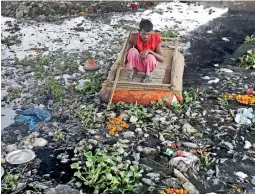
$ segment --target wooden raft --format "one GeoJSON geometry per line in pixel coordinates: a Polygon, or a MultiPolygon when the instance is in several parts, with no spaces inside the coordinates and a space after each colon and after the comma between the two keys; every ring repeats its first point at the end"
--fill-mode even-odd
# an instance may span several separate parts
{"type": "MultiPolygon", "coordinates": [[[[153,73],[152,82],[148,83],[141,83],[144,73],[139,73],[138,77],[136,77],[135,81],[129,81],[128,77],[131,70],[123,69],[120,72],[119,78],[116,87],[113,97],[113,102],[115,103],[121,101],[131,103],[148,104],[152,101],[156,101],[165,98],[167,95],[169,98],[169,103],[172,103],[175,96],[178,101],[182,101],[183,74],[184,68],[184,59],[183,55],[179,52],[178,47],[178,39],[166,38],[161,37],[163,41],[162,46],[163,54],[165,58],[163,63],[160,63],[157,68],[153,73]]],[[[104,83],[99,95],[103,101],[108,102],[109,98],[109,94],[114,83],[117,70],[118,64],[123,64],[123,61],[125,53],[123,53],[125,47],[127,43],[125,43],[120,56],[117,60],[112,67],[107,79],[104,83]]]]}

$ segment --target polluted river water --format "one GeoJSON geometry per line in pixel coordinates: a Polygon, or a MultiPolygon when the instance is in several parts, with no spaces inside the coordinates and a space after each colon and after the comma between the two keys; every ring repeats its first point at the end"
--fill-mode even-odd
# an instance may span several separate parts
{"type": "MultiPolygon", "coordinates": [[[[2,61],[9,60],[13,60],[15,56],[20,59],[29,56],[33,56],[37,54],[32,48],[42,48],[47,50],[42,55],[46,55],[50,52],[58,50],[61,52],[71,51],[69,52],[82,52],[85,50],[89,50],[93,53],[104,50],[111,49],[112,43],[116,37],[126,38],[128,32],[122,26],[114,27],[123,20],[127,22],[127,24],[135,28],[140,18],[150,18],[155,25],[155,30],[162,30],[174,27],[179,30],[180,35],[185,35],[199,27],[227,12],[228,8],[216,8],[212,14],[208,14],[211,8],[206,8],[202,5],[188,5],[180,3],[161,3],[153,9],[140,12],[108,14],[106,21],[91,21],[83,17],[72,18],[65,20],[59,24],[38,22],[36,21],[27,21],[20,26],[19,36],[20,44],[13,45],[10,50],[6,45],[1,44],[1,55],[2,61]],[[103,39],[106,44],[101,44],[103,39]],[[77,24],[81,30],[77,29],[77,24]],[[109,23],[106,22],[110,19],[109,23]]],[[[2,129],[8,126],[13,120],[15,112],[10,109],[2,108],[2,113],[6,114],[2,118],[2,129]]],[[[16,19],[4,17],[2,16],[1,20],[2,36],[7,37],[12,34],[8,31],[7,32],[9,22],[15,22],[16,19]]],[[[189,41],[185,46],[189,47],[189,41]]],[[[78,69],[82,71],[82,67],[78,69]]],[[[5,66],[1,68],[4,70],[5,66]]]]}
{"type": "MultiPolygon", "coordinates": [[[[21,59],[25,57],[38,55],[34,48],[45,48],[43,55],[59,52],[82,53],[89,49],[89,53],[95,54],[108,51],[112,56],[118,53],[128,33],[127,28],[135,29],[141,17],[152,19],[156,30],[163,30],[171,28],[178,29],[183,52],[186,60],[186,68],[184,74],[184,86],[206,87],[210,90],[217,90],[227,86],[220,85],[215,87],[202,79],[206,76],[212,79],[218,78],[223,79],[216,73],[222,68],[230,68],[231,64],[223,64],[242,44],[246,35],[252,35],[255,31],[255,14],[244,11],[234,11],[222,6],[213,6],[181,3],[171,2],[173,3],[161,3],[151,10],[122,13],[110,13],[94,18],[88,16],[67,19],[51,23],[32,21],[23,21],[19,23],[20,30],[13,34],[20,33],[20,42],[11,46],[1,45],[2,56],[2,71],[5,72],[1,82],[12,82],[12,87],[19,85],[30,87],[24,79],[18,80],[19,76],[9,75],[9,65],[13,60],[15,56],[21,59]]],[[[73,171],[70,170],[70,161],[61,163],[66,159],[62,155],[73,157],[73,143],[88,135],[83,131],[74,135],[76,126],[69,123],[61,123],[58,117],[50,125],[44,124],[38,126],[37,132],[51,143],[50,127],[62,126],[70,138],[75,140],[63,145],[52,143],[46,148],[33,148],[37,156],[36,160],[31,166],[36,169],[32,170],[32,174],[36,174],[35,183],[38,177],[43,177],[44,183],[53,179],[58,183],[65,184],[72,181],[73,171]]],[[[218,148],[215,152],[220,159],[212,171],[202,168],[200,172],[189,177],[192,182],[202,194],[207,193],[227,193],[232,185],[238,184],[249,191],[250,185],[245,183],[241,184],[239,179],[235,180],[235,174],[240,175],[242,171],[250,177],[255,176],[252,162],[239,158],[235,160],[226,160],[231,157],[236,157],[236,153],[232,156],[229,148],[218,148]],[[197,177],[203,177],[216,172],[216,177],[201,181],[197,177]]],[[[2,106],[2,130],[13,135],[20,131],[19,139],[1,140],[8,144],[21,142],[34,131],[27,131],[27,126],[19,125],[10,126],[16,113],[12,106],[20,108],[22,106],[17,99],[15,102],[2,106]]],[[[4,38],[12,33],[8,29],[9,21],[16,23],[17,19],[2,17],[2,34],[4,38]]],[[[240,139],[247,138],[254,144],[254,140],[250,135],[248,130],[243,130],[237,138],[237,151],[241,151],[243,146],[240,139]]],[[[223,109],[211,113],[216,117],[207,118],[208,122],[203,130],[208,131],[215,126],[214,120],[223,109]]],[[[252,72],[243,70],[243,76],[249,78],[244,80],[244,84],[251,88],[255,77],[250,77],[252,72]]],[[[232,132],[227,135],[220,133],[225,141],[234,142],[232,132]]],[[[74,74],[64,74],[64,76],[56,76],[56,80],[64,77],[66,83],[74,74]]],[[[149,145],[159,140],[151,135],[147,140],[149,145]]],[[[78,72],[82,74],[82,61],[79,57],[77,61],[80,66],[78,72]]],[[[8,86],[2,88],[2,99],[7,93],[8,86]]],[[[213,144],[220,145],[224,143],[215,137],[213,144]]],[[[102,55],[100,59],[102,66],[106,63],[106,57],[102,55]]],[[[234,90],[239,91],[244,87],[237,84],[234,90]]],[[[208,101],[204,107],[208,106],[215,101],[208,101]]],[[[202,143],[212,143],[207,138],[202,143]]],[[[6,164],[5,169],[13,169],[6,164]]],[[[187,141],[192,139],[182,137],[187,141]]],[[[194,121],[193,126],[199,121],[194,121]]],[[[157,164],[164,161],[158,160],[157,164]]],[[[20,69],[14,72],[19,73],[20,69]]],[[[252,194],[253,190],[247,194],[252,194]]]]}

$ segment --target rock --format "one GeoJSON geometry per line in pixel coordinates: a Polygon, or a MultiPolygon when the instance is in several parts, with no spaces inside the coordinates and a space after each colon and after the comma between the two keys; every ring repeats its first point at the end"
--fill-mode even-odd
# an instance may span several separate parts
{"type": "Polygon", "coordinates": [[[135,137],[135,133],[131,131],[128,131],[123,133],[124,138],[130,138],[135,137]]]}
{"type": "Polygon", "coordinates": [[[147,172],[149,172],[153,170],[154,169],[146,165],[142,164],[139,165],[147,172]]]}
{"type": "Polygon", "coordinates": [[[156,153],[156,149],[148,147],[144,147],[141,149],[139,148],[142,146],[138,146],[137,148],[138,152],[140,149],[140,153],[141,152],[146,155],[150,155],[154,153],[156,153]]]}
{"type": "Polygon", "coordinates": [[[198,131],[188,123],[187,123],[183,125],[182,129],[184,133],[195,133],[198,131]]]}
{"type": "Polygon", "coordinates": [[[13,144],[6,146],[5,152],[6,151],[8,153],[14,151],[18,149],[16,145],[17,144],[13,144]]]}
{"type": "Polygon", "coordinates": [[[255,193],[255,189],[247,189],[245,193],[246,194],[254,194],[255,193]]]}
{"type": "Polygon", "coordinates": [[[77,27],[73,28],[74,30],[80,32],[84,31],[84,27],[77,27]]]}
{"type": "Polygon", "coordinates": [[[106,113],[106,117],[116,117],[116,113],[114,112],[108,112],[110,113],[106,113]]]}
{"type": "Polygon", "coordinates": [[[90,134],[94,135],[98,133],[98,130],[96,130],[92,129],[88,131],[90,134]]]}
{"type": "Polygon", "coordinates": [[[21,18],[22,18],[24,14],[22,10],[19,10],[16,14],[16,18],[20,19],[21,18]]]}
{"type": "Polygon", "coordinates": [[[33,144],[34,147],[43,147],[47,145],[48,143],[48,141],[43,138],[36,138],[33,144]]]}
{"type": "Polygon", "coordinates": [[[82,183],[80,182],[76,182],[75,185],[77,188],[81,188],[82,187],[82,183]]]}
{"type": "Polygon", "coordinates": [[[143,132],[141,128],[136,128],[135,131],[137,133],[140,135],[142,135],[143,132]]]}
{"type": "Polygon", "coordinates": [[[142,177],[141,181],[146,184],[150,186],[156,186],[156,185],[151,179],[143,178],[142,177]]]}
{"type": "Polygon", "coordinates": [[[138,120],[138,118],[134,116],[131,116],[130,121],[131,123],[135,124],[138,120]]]}
{"type": "Polygon", "coordinates": [[[144,133],[144,138],[148,138],[150,135],[146,133],[145,135],[144,133]]]}
{"type": "Polygon", "coordinates": [[[209,176],[211,176],[216,172],[211,169],[209,170],[205,173],[209,176]]]}
{"type": "Polygon", "coordinates": [[[125,113],[121,113],[119,117],[123,119],[125,121],[127,121],[129,119],[129,115],[125,113]]]}
{"type": "Polygon", "coordinates": [[[96,141],[98,140],[90,139],[87,141],[92,144],[97,145],[98,142],[96,141]]]}
{"type": "Polygon", "coordinates": [[[249,149],[252,145],[249,141],[245,141],[244,149],[249,149]]]}
{"type": "Polygon", "coordinates": [[[251,182],[254,186],[255,184],[255,176],[252,176],[251,182]]]}
{"type": "Polygon", "coordinates": [[[195,186],[190,183],[191,182],[186,182],[184,183],[183,184],[183,188],[187,190],[189,194],[199,194],[199,191],[194,187],[195,186]]]}
{"type": "Polygon", "coordinates": [[[239,177],[239,178],[244,179],[248,177],[248,175],[242,172],[235,172],[234,174],[239,177]]]}
{"type": "Polygon", "coordinates": [[[203,76],[203,79],[208,80],[211,78],[209,76],[205,76],[204,78],[203,76]]]}
{"type": "Polygon", "coordinates": [[[130,141],[131,140],[125,139],[119,139],[119,142],[123,144],[128,144],[130,141]]]}
{"type": "Polygon", "coordinates": [[[166,141],[165,140],[164,136],[160,133],[159,134],[159,140],[162,142],[166,141]]]}
{"type": "Polygon", "coordinates": [[[229,149],[229,150],[233,150],[234,148],[234,146],[229,142],[223,142],[223,144],[227,146],[229,149]]]}
{"type": "Polygon", "coordinates": [[[167,187],[172,188],[181,188],[182,186],[180,180],[176,178],[169,178],[167,179],[166,179],[162,181],[167,187]]]}
{"type": "Polygon", "coordinates": [[[160,178],[160,174],[158,173],[149,173],[145,175],[149,177],[149,178],[158,182],[160,178]]]}
{"type": "Polygon", "coordinates": [[[233,73],[233,71],[229,69],[224,68],[220,68],[219,71],[227,73],[233,73]]]}
{"type": "Polygon", "coordinates": [[[198,148],[198,145],[190,142],[183,142],[182,145],[186,147],[193,148],[198,148]]]}
{"type": "Polygon", "coordinates": [[[45,191],[45,194],[78,194],[81,193],[77,190],[71,188],[71,186],[67,185],[58,185],[57,187],[49,189],[50,190],[45,191]]]}
{"type": "Polygon", "coordinates": [[[212,80],[208,81],[209,84],[216,83],[220,82],[219,81],[219,79],[217,78],[214,80],[212,80]]]}

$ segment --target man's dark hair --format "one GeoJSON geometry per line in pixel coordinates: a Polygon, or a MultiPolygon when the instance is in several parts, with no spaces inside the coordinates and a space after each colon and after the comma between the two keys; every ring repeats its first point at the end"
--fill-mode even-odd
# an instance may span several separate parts
{"type": "Polygon", "coordinates": [[[149,32],[153,30],[153,25],[151,21],[147,19],[143,19],[140,21],[139,28],[141,30],[145,30],[143,31],[149,32]]]}

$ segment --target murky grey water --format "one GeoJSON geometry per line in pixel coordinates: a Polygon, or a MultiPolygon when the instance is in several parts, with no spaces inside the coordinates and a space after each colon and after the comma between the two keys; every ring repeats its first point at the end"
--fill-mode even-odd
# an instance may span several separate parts
{"type": "MultiPolygon", "coordinates": [[[[16,115],[15,111],[13,110],[11,105],[6,105],[5,107],[1,107],[1,114],[2,112],[1,119],[1,130],[7,127],[14,122],[14,118],[16,115]]],[[[7,95],[7,93],[6,89],[1,89],[1,98],[2,98],[7,95]]]]}

